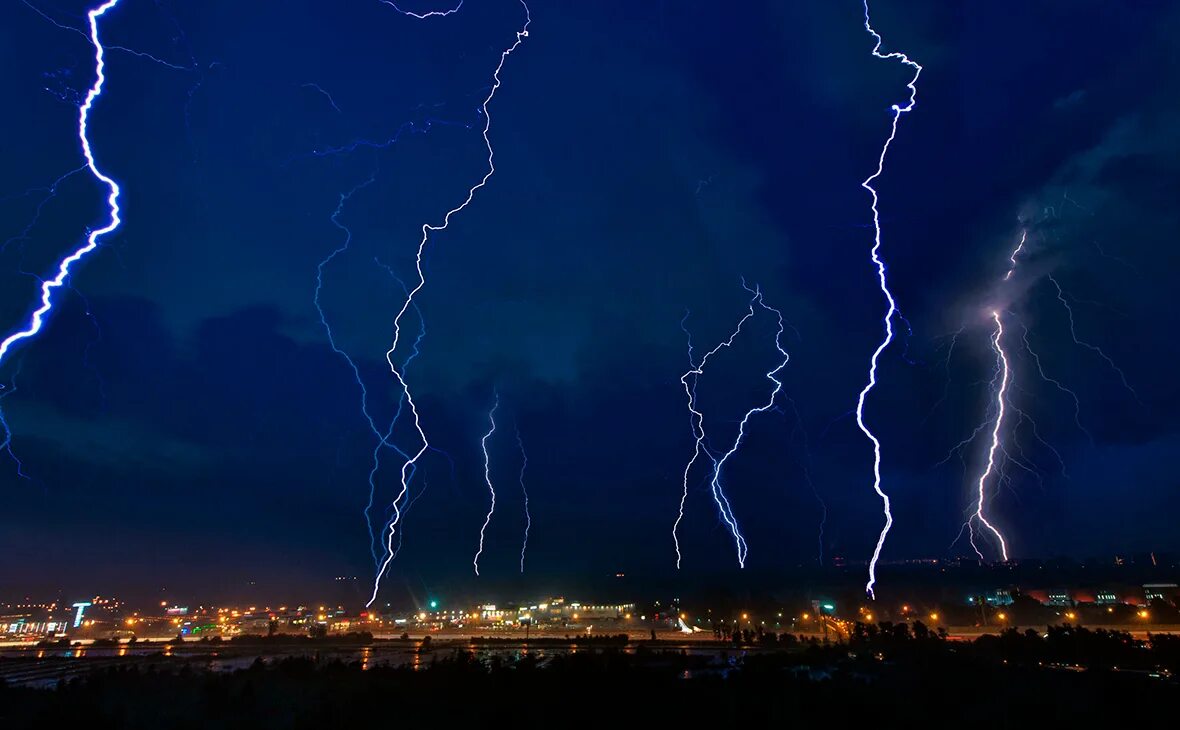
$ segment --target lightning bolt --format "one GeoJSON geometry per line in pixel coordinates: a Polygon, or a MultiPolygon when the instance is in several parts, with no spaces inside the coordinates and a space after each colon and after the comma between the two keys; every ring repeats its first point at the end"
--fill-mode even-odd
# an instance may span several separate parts
{"type": "Polygon", "coordinates": [[[882,174],[889,148],[896,136],[900,117],[913,109],[916,103],[916,84],[923,67],[902,52],[880,53],[883,38],[871,26],[868,0],[864,0],[864,28],[876,41],[871,55],[879,59],[896,60],[914,69],[914,74],[907,86],[911,92],[906,106],[892,105],[892,120],[890,133],[882,147],[875,172],[860,184],[871,195],[874,232],[874,244],[871,250],[871,259],[877,270],[879,285],[888,305],[883,321],[885,335],[871,357],[868,382],[859,395],[856,410],[857,426],[873,444],[873,490],[882,499],[885,522],[880,533],[869,564],[869,577],[865,587],[866,592],[871,598],[875,598],[873,587],[876,581],[876,566],[893,521],[888,494],[881,487],[881,443],[865,423],[864,407],[867,396],[877,383],[876,373],[879,357],[892,341],[894,336],[892,320],[897,310],[896,302],[887,284],[885,263],[880,256],[881,240],[881,227],[878,207],[879,195],[871,183],[882,174]]]}
{"type": "MultiPolygon", "coordinates": [[[[982,526],[992,533],[999,543],[1003,559],[1006,563],[1009,558],[1006,540],[996,527],[988,520],[984,513],[986,485],[995,468],[997,450],[1000,446],[1000,436],[1005,417],[1005,408],[1010,375],[1009,361],[1002,342],[1004,331],[1002,319],[998,310],[994,310],[990,314],[996,327],[991,342],[997,357],[997,372],[999,383],[996,389],[996,415],[993,426],[986,464],[977,481],[977,497],[975,510],[973,516],[982,526]]],[[[972,545],[975,545],[972,532],[972,545]]]]}
{"type": "MultiPolygon", "coordinates": [[[[400,418],[404,399],[399,399],[398,406],[387,428],[383,430],[379,428],[369,408],[369,395],[358,366],[348,353],[339,346],[329,323],[321,301],[325,270],[338,257],[348,250],[352,241],[352,232],[340,219],[346,205],[355,195],[375,182],[377,174],[375,170],[367,179],[339,196],[337,205],[330,218],[331,223],[343,233],[342,242],[318,264],[313,301],[328,339],[330,348],[346,362],[353,375],[361,394],[361,413],[376,441],[373,453],[373,461],[368,478],[370,491],[369,500],[364,513],[370,536],[370,547],[375,563],[378,567],[382,558],[378,553],[379,536],[385,529],[375,530],[372,520],[372,510],[376,492],[376,480],[380,467],[382,449],[390,448],[406,460],[410,457],[391,440],[392,432],[400,418]]],[[[422,329],[412,351],[403,364],[403,369],[417,356],[419,343],[426,332],[422,329]]],[[[387,269],[396,281],[400,282],[391,269],[387,269]]],[[[376,260],[376,265],[385,266],[376,260]]]]}
{"type": "Polygon", "coordinates": [[[1077,334],[1073,310],[1059,283],[1052,275],[1047,275],[1048,279],[1054,286],[1058,300],[1066,311],[1068,319],[1070,334],[1075,344],[1094,353],[1099,357],[1116,373],[1125,389],[1142,405],[1142,401],[1137,392],[1131,387],[1123,370],[1099,347],[1079,338],[1077,334]]]}
{"type": "MultiPolygon", "coordinates": [[[[722,349],[731,347],[747,320],[754,316],[752,300],[747,312],[740,320],[730,336],[704,355],[698,364],[694,362],[691,334],[686,328],[685,323],[688,313],[681,322],[681,326],[688,336],[688,353],[690,369],[681,376],[680,381],[685,390],[694,440],[694,448],[693,453],[685,468],[683,476],[683,487],[678,516],[673,526],[672,535],[677,556],[676,567],[680,570],[682,558],[678,536],[678,526],[683,519],[688,492],[688,479],[693,467],[703,451],[716,468],[716,461],[705,444],[704,415],[696,408],[696,387],[709,359],[722,349]],[[690,377],[693,382],[689,385],[690,377]]],[[[719,501],[718,506],[724,519],[737,539],[740,535],[735,524],[731,523],[723,505],[719,501]]]]}
{"type": "Polygon", "coordinates": [[[515,433],[522,460],[519,476],[519,480],[524,500],[524,513],[526,520],[523,537],[520,559],[520,572],[524,574],[525,558],[528,542],[529,533],[531,528],[531,515],[529,507],[529,497],[525,481],[525,475],[528,464],[528,458],[519,429],[518,427],[515,433]]]}
{"type": "Polygon", "coordinates": [[[96,79],[79,108],[79,138],[87,166],[94,177],[108,188],[109,221],[105,226],[91,231],[85,240],[85,244],[75,250],[60,261],[55,276],[42,282],[40,304],[34,311],[25,326],[7,336],[0,344],[0,365],[16,343],[36,336],[42,328],[45,320],[53,308],[53,292],[63,286],[70,275],[71,267],[96,249],[101,238],[114,231],[120,224],[118,200],[121,189],[115,181],[100,171],[95,161],[87,134],[89,114],[94,103],[101,94],[105,80],[104,71],[104,49],[99,39],[98,19],[118,4],[119,0],[109,0],[88,12],[91,41],[95,47],[96,79]]]}
{"type": "MultiPolygon", "coordinates": [[[[421,260],[430,239],[430,233],[447,229],[453,215],[465,209],[479,189],[485,186],[495,172],[494,152],[489,135],[491,119],[487,108],[501,85],[500,74],[507,59],[521,44],[528,35],[528,27],[532,19],[527,4],[521,0],[525,13],[525,21],[520,30],[516,32],[514,42],[501,53],[500,60],[493,74],[493,84],[481,107],[484,123],[482,134],[487,152],[488,170],[477,184],[471,187],[463,201],[444,215],[441,224],[422,224],[422,235],[416,253],[415,266],[418,282],[408,295],[402,307],[394,319],[394,339],[386,355],[386,360],[404,395],[422,446],[404,463],[401,472],[401,490],[394,501],[394,516],[388,527],[386,544],[391,546],[402,513],[398,505],[408,489],[408,480],[419,459],[431,447],[422,426],[419,412],[404,375],[394,363],[393,356],[399,345],[401,337],[401,320],[407,311],[414,303],[414,297],[426,284],[421,260]]],[[[372,595],[366,606],[371,606],[376,599],[381,579],[388,567],[393,553],[390,549],[375,578],[372,595]]],[[[450,11],[421,14],[421,17],[444,16],[457,11],[461,4],[450,11]]],[[[395,5],[388,3],[400,12],[417,19],[419,15],[402,11],[395,5]]]]}
{"type": "Polygon", "coordinates": [[[680,379],[686,393],[694,437],[694,451],[684,471],[682,496],[678,517],[673,526],[673,536],[677,557],[677,569],[681,566],[682,557],[678,537],[678,527],[684,516],[684,506],[687,498],[688,478],[693,466],[703,451],[713,464],[710,482],[710,490],[722,518],[734,538],[739,566],[744,569],[748,547],[721,483],[721,475],[727,461],[741,448],[749,421],[754,415],[772,409],[782,388],[782,382],[777,377],[789,361],[789,355],[782,345],[782,336],[785,330],[785,321],[780,311],[766,304],[760,288],[749,288],[743,280],[743,287],[752,294],[747,311],[729,337],[704,355],[699,363],[693,364],[691,338],[689,344],[690,369],[680,379]],[[730,447],[718,458],[714,458],[705,443],[704,415],[696,406],[696,386],[709,358],[724,348],[730,348],[747,321],[755,316],[755,307],[773,313],[777,319],[777,330],[774,339],[776,350],[784,357],[764,375],[774,384],[766,403],[752,407],[743,415],[736,435],[730,447]]]}
{"type": "MultiPolygon", "coordinates": [[[[13,433],[8,423],[2,407],[0,407],[0,450],[6,453],[13,462],[16,468],[16,473],[19,478],[30,479],[23,471],[23,464],[12,448],[13,433]]],[[[17,391],[16,381],[19,376],[23,361],[18,361],[17,368],[11,379],[11,384],[7,386],[0,384],[0,402],[17,391]]]]}
{"type": "Polygon", "coordinates": [[[379,0],[384,4],[388,5],[403,15],[417,19],[424,19],[432,17],[446,17],[458,11],[463,6],[463,0],[460,0],[458,4],[453,8],[443,11],[429,11],[425,13],[417,13],[403,10],[395,3],[390,0],[379,0]]]}
{"type": "Polygon", "coordinates": [[[484,477],[490,493],[490,506],[480,531],[478,548],[473,559],[474,573],[479,577],[479,559],[484,549],[485,535],[495,509],[496,501],[496,493],[490,472],[490,458],[487,443],[496,430],[495,413],[499,406],[499,397],[497,392],[493,406],[490,410],[488,416],[490,427],[481,440],[481,447],[484,458],[484,477]]]}
{"type": "Polygon", "coordinates": [[[1039,355],[1033,348],[1029,340],[1029,328],[1022,323],[1022,339],[1026,350],[1033,359],[1041,379],[1052,385],[1058,390],[1071,398],[1074,406],[1074,418],[1076,426],[1088,439],[1093,446],[1094,439],[1091,433],[1081,422],[1081,412],[1080,399],[1074,391],[1046,373],[1039,355]]]}
{"type": "Polygon", "coordinates": [[[746,542],[737,530],[730,506],[720,488],[721,472],[729,458],[737,452],[744,438],[746,426],[753,415],[767,411],[773,407],[776,399],[782,388],[782,381],[776,377],[789,362],[789,355],[783,347],[781,341],[784,330],[784,321],[781,311],[765,304],[760,289],[754,289],[756,303],[763,309],[772,313],[777,317],[778,328],[774,340],[776,349],[784,358],[764,375],[775,385],[766,403],[749,409],[740,421],[738,432],[730,448],[715,463],[711,485],[715,497],[725,501],[725,511],[729,513],[731,526],[734,530],[737,544],[739,566],[744,568],[748,550],[746,542]]]}

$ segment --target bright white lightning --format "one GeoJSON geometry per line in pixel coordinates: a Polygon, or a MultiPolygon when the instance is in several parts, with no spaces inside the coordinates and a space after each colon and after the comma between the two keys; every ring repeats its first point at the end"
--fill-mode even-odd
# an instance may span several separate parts
{"type": "Polygon", "coordinates": [[[1010,268],[1003,278],[1006,281],[1010,280],[1016,269],[1017,263],[1016,258],[1022,251],[1027,240],[1027,230],[1021,232],[1022,234],[1021,239],[1018,245],[1013,251],[1010,256],[1010,268]]]}
{"type": "Polygon", "coordinates": [[[985,469],[981,473],[977,482],[977,498],[974,516],[983,526],[995,536],[999,543],[1003,559],[1006,563],[1009,558],[1006,540],[996,527],[987,519],[984,513],[986,484],[995,469],[996,453],[1000,446],[1000,436],[1004,422],[1007,391],[1010,378],[1009,362],[1002,341],[1004,332],[1002,320],[998,310],[992,310],[991,315],[996,327],[992,341],[992,345],[997,357],[998,372],[1000,380],[996,392],[996,415],[993,426],[991,440],[985,469]]]}
{"type": "Polygon", "coordinates": [[[881,227],[878,207],[879,197],[872,185],[873,181],[883,173],[885,159],[889,148],[896,136],[901,115],[910,112],[916,104],[916,84],[923,67],[902,52],[881,53],[882,37],[871,27],[868,0],[864,0],[864,27],[876,42],[871,54],[876,58],[890,60],[895,59],[914,69],[914,74],[907,86],[911,92],[906,106],[895,104],[891,107],[893,114],[890,133],[881,149],[875,172],[863,181],[861,186],[871,194],[874,231],[874,244],[871,250],[871,258],[877,269],[880,288],[889,304],[884,319],[885,336],[871,357],[868,382],[859,394],[856,411],[857,425],[873,444],[873,489],[882,501],[885,523],[880,533],[869,564],[869,576],[865,589],[869,597],[875,597],[873,589],[876,579],[876,566],[889,531],[893,523],[889,497],[881,485],[881,445],[879,440],[867,426],[864,419],[864,407],[866,398],[877,382],[876,374],[879,357],[892,341],[893,337],[892,319],[897,310],[896,302],[887,285],[885,263],[879,256],[881,245],[881,227]]]}
{"type": "Polygon", "coordinates": [[[105,80],[104,71],[104,49],[99,39],[98,19],[118,4],[119,0],[109,0],[88,12],[90,39],[95,49],[95,69],[96,79],[79,110],[79,138],[87,166],[94,177],[107,186],[109,193],[107,199],[110,218],[106,226],[90,231],[85,244],[60,261],[56,276],[41,283],[41,304],[32,314],[31,318],[25,327],[11,334],[0,343],[0,364],[15,344],[22,340],[33,337],[40,331],[53,305],[52,292],[63,286],[69,276],[71,267],[96,249],[100,238],[114,231],[121,223],[118,201],[120,189],[117,183],[99,170],[95,161],[87,134],[89,114],[94,102],[101,94],[105,80]]]}
{"type": "Polygon", "coordinates": [[[495,413],[499,406],[499,397],[497,392],[493,406],[490,410],[488,416],[490,427],[481,440],[481,447],[484,458],[484,478],[490,494],[490,505],[479,534],[479,545],[473,559],[474,573],[479,576],[479,560],[484,548],[486,530],[489,525],[495,509],[496,501],[496,493],[490,472],[490,458],[487,445],[488,441],[496,431],[495,413]]]}
{"type": "MultiPolygon", "coordinates": [[[[694,448],[693,453],[684,470],[682,497],[680,501],[678,517],[674,523],[672,533],[677,556],[676,567],[680,569],[682,557],[678,537],[678,527],[684,516],[684,510],[688,492],[688,478],[695,463],[703,451],[713,463],[715,470],[717,462],[705,445],[704,416],[696,407],[696,383],[702,374],[709,359],[722,349],[731,347],[734,341],[741,332],[745,322],[754,316],[753,300],[751,300],[747,312],[740,320],[730,336],[704,355],[698,363],[693,363],[691,338],[689,342],[689,359],[690,369],[681,376],[680,381],[686,393],[694,438],[694,448]],[[691,376],[693,383],[691,387],[688,381],[691,376]]],[[[722,516],[735,536],[735,540],[740,540],[740,534],[735,523],[731,522],[723,504],[718,500],[718,506],[722,516]]]]}
{"type": "MultiPolygon", "coordinates": [[[[386,360],[404,395],[414,420],[414,425],[422,444],[412,457],[404,462],[401,472],[401,490],[393,502],[394,515],[388,526],[386,558],[375,577],[372,595],[366,605],[370,607],[376,599],[380,586],[380,581],[392,559],[392,543],[401,515],[399,504],[407,491],[409,477],[421,457],[430,447],[420,420],[420,415],[403,374],[394,363],[393,356],[400,343],[401,320],[412,305],[416,294],[423,288],[425,281],[422,265],[423,254],[432,232],[446,229],[453,215],[467,207],[472,200],[476,191],[485,186],[495,172],[494,153],[489,136],[491,119],[487,108],[501,85],[500,73],[507,59],[520,45],[527,36],[531,18],[527,4],[521,0],[521,4],[525,11],[525,21],[520,31],[516,31],[514,43],[502,52],[499,63],[493,74],[493,84],[481,107],[485,123],[481,133],[487,150],[488,170],[477,184],[470,188],[467,195],[460,205],[448,211],[439,225],[422,224],[422,236],[417,250],[415,267],[419,280],[415,287],[409,292],[403,305],[394,320],[394,336],[392,344],[386,354],[386,360]]],[[[448,15],[456,9],[442,13],[429,13],[422,16],[448,15]]],[[[405,14],[415,17],[420,16],[397,9],[405,14]]]]}
{"type": "Polygon", "coordinates": [[[729,458],[735,454],[741,445],[749,419],[755,414],[765,412],[773,407],[776,399],[782,389],[783,383],[777,376],[789,362],[789,355],[782,346],[781,340],[784,330],[784,320],[780,311],[765,304],[759,289],[755,291],[755,301],[763,309],[771,312],[776,315],[778,328],[775,335],[775,347],[783,359],[764,375],[774,384],[769,397],[764,404],[753,407],[746,412],[740,422],[738,432],[730,448],[715,463],[711,482],[711,486],[715,499],[724,500],[726,509],[729,513],[737,543],[739,567],[744,568],[748,549],[745,539],[737,530],[736,521],[733,517],[732,511],[720,487],[721,472],[729,458]]]}
{"type": "Polygon", "coordinates": [[[750,417],[772,408],[782,388],[782,382],[776,377],[789,362],[789,354],[782,348],[781,339],[786,326],[781,312],[765,303],[760,289],[747,287],[743,285],[752,295],[747,312],[740,320],[731,335],[705,354],[698,363],[693,363],[691,341],[689,345],[690,370],[683,374],[680,380],[685,389],[694,437],[694,451],[683,473],[682,492],[678,516],[673,526],[673,536],[677,559],[677,569],[681,567],[682,556],[678,536],[678,527],[684,516],[684,508],[687,497],[689,474],[703,451],[712,463],[710,490],[722,518],[734,538],[739,565],[744,568],[748,547],[721,484],[721,474],[725,463],[740,449],[750,417]],[[731,445],[720,458],[715,458],[705,444],[704,415],[696,406],[696,385],[709,359],[721,350],[732,346],[746,322],[754,316],[756,306],[775,315],[778,326],[775,337],[775,348],[784,358],[765,374],[774,386],[766,403],[749,409],[740,421],[738,431],[731,445]]]}

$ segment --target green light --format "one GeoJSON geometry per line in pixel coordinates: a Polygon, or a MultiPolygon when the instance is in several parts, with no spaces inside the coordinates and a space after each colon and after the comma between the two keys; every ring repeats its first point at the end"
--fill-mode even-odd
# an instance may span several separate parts
{"type": "Polygon", "coordinates": [[[438,605],[438,601],[436,600],[431,600],[429,603],[430,608],[433,609],[437,609],[438,605]]]}

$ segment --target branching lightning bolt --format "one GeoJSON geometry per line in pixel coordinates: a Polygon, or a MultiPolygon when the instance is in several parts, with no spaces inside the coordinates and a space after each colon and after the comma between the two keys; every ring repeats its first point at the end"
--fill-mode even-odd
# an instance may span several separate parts
{"type": "MultiPolygon", "coordinates": [[[[414,425],[422,445],[403,465],[401,472],[401,490],[394,501],[394,515],[388,526],[386,543],[390,548],[375,578],[372,596],[366,605],[370,606],[375,600],[380,588],[380,582],[392,558],[392,542],[402,512],[398,506],[408,488],[408,481],[417,462],[431,446],[421,425],[420,415],[404,375],[394,363],[393,356],[400,343],[401,321],[407,311],[414,303],[414,296],[426,285],[422,264],[423,255],[430,238],[430,233],[447,229],[453,215],[465,209],[472,200],[477,190],[485,186],[495,172],[494,152],[489,135],[491,119],[487,108],[501,85],[500,74],[507,59],[520,45],[527,36],[531,17],[527,4],[521,0],[526,19],[520,30],[516,32],[514,42],[501,53],[500,60],[493,74],[493,84],[481,107],[484,123],[482,135],[487,151],[488,170],[477,184],[471,187],[463,201],[444,215],[441,224],[422,224],[422,235],[417,250],[415,264],[418,281],[416,285],[408,294],[402,307],[394,319],[394,339],[386,355],[386,360],[404,395],[414,421],[414,425]]],[[[401,13],[417,18],[449,15],[462,5],[447,11],[422,14],[407,13],[392,3],[388,3],[401,13]]]]}
{"type": "Polygon", "coordinates": [[[65,284],[71,272],[71,267],[96,249],[100,239],[118,228],[120,223],[118,199],[121,190],[115,181],[100,171],[95,161],[87,134],[89,114],[94,103],[101,94],[105,80],[104,71],[104,49],[99,39],[98,19],[118,4],[119,0],[109,0],[88,12],[91,41],[95,49],[95,67],[96,79],[79,108],[79,138],[87,165],[93,176],[108,188],[107,202],[109,210],[109,221],[105,226],[90,231],[83,245],[61,260],[55,276],[42,282],[40,303],[25,326],[9,335],[0,344],[0,365],[16,344],[38,334],[53,307],[53,292],[65,284]]]}
{"type": "Polygon", "coordinates": [[[691,337],[689,341],[690,369],[680,379],[687,396],[694,436],[694,451],[684,471],[682,496],[679,514],[673,526],[673,536],[677,557],[677,569],[681,567],[682,558],[678,536],[678,527],[684,516],[684,507],[687,496],[689,475],[696,461],[703,451],[713,464],[710,482],[710,490],[722,518],[734,538],[739,566],[744,568],[749,549],[721,483],[722,471],[727,461],[740,449],[750,418],[773,408],[783,384],[777,377],[789,361],[789,355],[782,345],[782,336],[785,330],[785,321],[780,311],[766,304],[758,286],[752,289],[743,282],[743,287],[752,294],[747,311],[729,337],[704,355],[699,363],[693,363],[691,337]],[[729,348],[741,332],[745,323],[754,316],[756,306],[775,315],[777,319],[777,328],[775,336],[775,348],[782,357],[765,375],[774,384],[769,397],[764,404],[754,406],[743,415],[736,435],[730,447],[718,458],[714,458],[706,443],[703,414],[696,406],[696,386],[709,358],[724,348],[729,348]]]}
{"type": "MultiPolygon", "coordinates": [[[[398,407],[385,430],[379,428],[369,408],[369,395],[358,366],[348,353],[337,344],[321,301],[325,269],[338,257],[348,250],[352,241],[352,231],[339,220],[346,204],[353,196],[374,183],[376,179],[376,171],[365,180],[339,196],[337,205],[330,218],[331,223],[342,232],[344,237],[340,244],[318,264],[313,301],[327,336],[331,349],[346,361],[361,392],[361,412],[376,440],[373,455],[373,461],[368,480],[370,489],[369,500],[364,512],[365,519],[369,529],[371,550],[375,564],[379,566],[382,556],[378,554],[379,535],[385,531],[373,529],[372,510],[376,492],[376,478],[380,468],[381,451],[388,447],[405,459],[410,458],[391,439],[393,429],[399,420],[404,399],[399,399],[398,407]]],[[[403,370],[418,353],[418,345],[424,333],[422,329],[412,352],[403,365],[403,370]]]]}
{"type": "MultiPolygon", "coordinates": [[[[992,340],[992,345],[997,357],[997,363],[999,382],[996,391],[996,415],[993,426],[986,464],[977,481],[977,500],[973,517],[984,527],[993,534],[999,543],[1003,559],[1006,563],[1009,558],[1006,540],[996,527],[988,520],[984,513],[986,484],[996,467],[996,454],[1000,446],[1000,437],[1004,422],[1006,401],[1010,375],[1009,363],[1002,341],[1004,331],[1002,319],[998,310],[992,310],[991,315],[996,327],[992,340]]],[[[975,545],[972,532],[972,545],[975,545]]]]}
{"type": "Polygon", "coordinates": [[[1029,328],[1021,322],[1022,331],[1022,339],[1026,350],[1033,359],[1041,379],[1052,385],[1058,390],[1071,398],[1074,406],[1074,420],[1078,428],[1088,439],[1092,445],[1095,443],[1092,434],[1081,422],[1081,406],[1079,397],[1073,390],[1067,387],[1058,380],[1048,375],[1044,368],[1039,354],[1033,349],[1029,339],[1029,328]]]}
{"type": "Polygon", "coordinates": [[[884,319],[885,336],[871,356],[868,382],[859,394],[856,411],[857,425],[873,444],[873,489],[882,500],[885,523],[880,533],[869,564],[869,576],[865,589],[869,597],[875,597],[873,589],[876,579],[876,566],[893,521],[889,497],[881,485],[881,445],[879,440],[867,426],[864,419],[864,407],[867,395],[875,387],[877,380],[876,374],[879,357],[893,340],[892,318],[897,311],[896,302],[887,284],[885,263],[880,256],[881,240],[881,227],[878,206],[878,193],[872,185],[873,181],[882,174],[887,153],[897,133],[898,124],[902,114],[910,112],[916,104],[916,84],[923,67],[902,52],[881,53],[882,37],[871,27],[868,0],[864,0],[864,28],[876,40],[871,54],[877,58],[889,60],[895,59],[914,69],[914,74],[907,86],[911,92],[906,106],[895,104],[890,107],[893,113],[890,133],[882,147],[875,172],[860,184],[871,194],[874,232],[874,244],[871,250],[871,258],[877,269],[880,288],[889,304],[884,319]]]}
{"type": "Polygon", "coordinates": [[[746,541],[737,530],[736,520],[733,516],[732,510],[720,487],[721,472],[729,458],[737,452],[741,445],[749,419],[755,414],[764,412],[772,408],[778,395],[781,391],[783,383],[777,376],[789,362],[789,355],[782,345],[781,341],[785,326],[781,311],[765,304],[760,289],[754,290],[756,304],[763,309],[773,313],[777,318],[777,329],[774,340],[776,349],[783,359],[764,375],[775,385],[766,403],[754,407],[748,410],[740,421],[738,432],[731,446],[715,463],[711,485],[715,498],[725,502],[725,512],[729,513],[729,521],[734,531],[737,544],[739,566],[744,568],[748,549],[746,541]]]}
{"type": "Polygon", "coordinates": [[[1077,334],[1073,310],[1059,283],[1052,275],[1047,275],[1048,280],[1054,285],[1058,301],[1062,304],[1067,313],[1070,333],[1075,344],[1089,350],[1099,356],[1118,376],[1123,386],[1138,402],[1142,404],[1137,392],[1131,387],[1123,370],[1099,347],[1079,338],[1077,334]]]}
{"type": "Polygon", "coordinates": [[[417,19],[424,19],[432,17],[446,17],[458,11],[463,6],[463,0],[460,0],[456,6],[448,10],[440,11],[430,11],[423,13],[418,13],[404,10],[391,0],[380,0],[382,3],[394,8],[398,12],[409,17],[417,19]]]}
{"type": "MultiPolygon", "coordinates": [[[[754,316],[753,301],[751,301],[747,312],[740,320],[730,336],[704,355],[698,364],[693,361],[693,349],[691,337],[682,320],[681,325],[688,336],[688,350],[690,369],[680,377],[680,381],[685,390],[694,440],[694,448],[693,453],[684,470],[682,497],[680,501],[678,517],[674,523],[672,532],[677,558],[676,565],[678,570],[681,566],[682,557],[678,536],[678,526],[683,519],[688,492],[688,481],[692,468],[703,451],[712,462],[715,470],[716,460],[708,449],[705,443],[704,416],[696,407],[696,386],[710,357],[724,348],[729,348],[741,332],[745,322],[754,316]],[[688,381],[691,377],[692,381],[691,387],[688,381]]],[[[737,525],[731,523],[722,503],[718,502],[722,517],[738,539],[737,525]]]]}
{"type": "Polygon", "coordinates": [[[490,470],[490,457],[487,444],[489,440],[496,431],[495,413],[499,406],[499,397],[497,392],[493,406],[488,413],[489,429],[481,439],[481,447],[484,458],[484,478],[490,494],[490,502],[489,509],[480,530],[478,548],[473,559],[474,573],[479,576],[479,560],[484,548],[486,530],[489,525],[495,509],[496,501],[496,493],[490,470]]]}
{"type": "Polygon", "coordinates": [[[531,528],[531,515],[529,505],[529,497],[525,481],[525,475],[528,464],[528,458],[519,429],[518,427],[515,432],[517,441],[521,456],[522,462],[519,474],[519,482],[522,490],[525,522],[520,559],[520,572],[524,574],[525,564],[525,557],[527,549],[529,533],[531,528]]]}

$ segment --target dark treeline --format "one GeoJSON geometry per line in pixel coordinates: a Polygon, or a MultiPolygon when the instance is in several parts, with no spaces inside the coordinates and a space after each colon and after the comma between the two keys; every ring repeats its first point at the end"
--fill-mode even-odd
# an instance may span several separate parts
{"type": "Polygon", "coordinates": [[[1180,669],[1180,639],[1160,635],[1142,643],[1123,633],[1056,627],[1044,632],[1009,632],[971,642],[952,642],[922,625],[884,624],[857,627],[845,643],[777,640],[778,650],[751,652],[720,646],[717,654],[704,656],[644,643],[631,653],[605,646],[539,658],[534,654],[493,655],[484,659],[468,651],[436,652],[415,666],[374,666],[301,658],[264,662],[233,672],[213,673],[185,665],[171,668],[137,664],[98,671],[48,689],[0,686],[0,728],[87,726],[139,728],[333,728],[380,722],[423,727],[502,726],[520,727],[763,727],[805,723],[836,727],[862,722],[880,726],[1016,727],[1037,723],[1090,725],[1099,721],[1148,719],[1170,711],[1180,699],[1180,687],[1169,673],[1180,669]]]}

